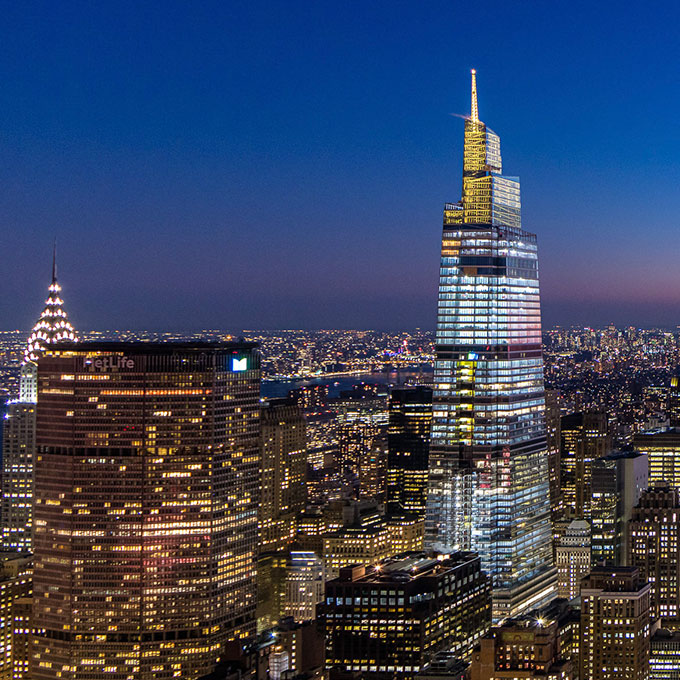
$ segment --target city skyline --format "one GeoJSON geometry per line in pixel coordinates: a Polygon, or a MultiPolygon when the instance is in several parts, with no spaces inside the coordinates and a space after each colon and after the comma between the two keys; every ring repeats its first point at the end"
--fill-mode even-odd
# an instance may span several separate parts
{"type": "Polygon", "coordinates": [[[659,41],[675,49],[670,32],[678,11],[617,10],[612,21],[612,5],[551,4],[549,8],[448,6],[447,2],[383,12],[380,3],[351,13],[332,3],[321,3],[306,12],[290,11],[281,3],[225,9],[209,3],[191,10],[171,4],[162,12],[147,8],[72,5],[56,13],[46,5],[34,13],[8,8],[3,38],[7,56],[0,68],[6,89],[1,142],[5,199],[0,211],[8,236],[0,258],[6,291],[0,311],[4,328],[30,328],[42,284],[37,272],[48,269],[53,236],[60,238],[61,275],[77,327],[403,328],[434,327],[436,279],[429,265],[438,250],[438,201],[459,183],[451,169],[461,157],[460,121],[449,114],[467,111],[464,82],[472,66],[488,86],[482,102],[499,133],[511,140],[512,172],[522,176],[526,188],[525,225],[538,233],[545,327],[561,324],[675,326],[677,277],[673,261],[676,139],[661,132],[672,127],[675,76],[671,59],[658,60],[659,41]],[[447,26],[483,21],[486,38],[499,48],[489,53],[472,32],[459,32],[452,44],[447,26]],[[606,23],[608,43],[593,44],[606,23]],[[639,238],[638,224],[645,222],[645,238],[639,238]]]}

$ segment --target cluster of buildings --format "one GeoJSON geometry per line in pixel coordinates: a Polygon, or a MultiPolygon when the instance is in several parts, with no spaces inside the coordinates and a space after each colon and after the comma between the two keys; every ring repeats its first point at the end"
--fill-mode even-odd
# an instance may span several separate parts
{"type": "MultiPolygon", "coordinates": [[[[503,175],[499,137],[480,120],[474,71],[471,115],[466,119],[462,199],[445,205],[433,379],[390,388],[362,383],[331,398],[325,385],[306,384],[277,399],[261,399],[262,348],[282,335],[250,340],[82,340],[68,320],[54,268],[45,308],[26,344],[16,394],[3,419],[0,521],[0,679],[65,680],[267,680],[513,680],[671,680],[680,678],[680,382],[673,376],[646,396],[656,409],[648,427],[625,429],[597,399],[554,376],[545,391],[536,237],[521,227],[519,179],[503,175]]],[[[284,344],[269,352],[270,373],[295,374],[338,370],[347,356],[388,357],[378,333],[361,338],[366,351],[336,350],[336,363],[290,332],[305,356],[284,344]]],[[[580,354],[603,376],[605,348],[643,345],[665,371],[666,335],[654,344],[633,331],[623,338],[613,331],[579,336],[559,331],[551,339],[548,352],[580,354]]],[[[426,337],[415,334],[389,362],[407,366],[427,354],[426,337]]]]}

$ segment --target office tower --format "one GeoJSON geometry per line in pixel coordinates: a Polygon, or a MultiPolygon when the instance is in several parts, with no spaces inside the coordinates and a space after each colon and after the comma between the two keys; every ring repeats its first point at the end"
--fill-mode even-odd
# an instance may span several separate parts
{"type": "Polygon", "coordinates": [[[650,671],[649,680],[680,680],[680,631],[671,631],[664,629],[659,629],[652,635],[650,643],[650,671]]]}
{"type": "Polygon", "coordinates": [[[633,446],[635,450],[647,456],[649,463],[649,486],[670,485],[680,489],[680,428],[673,427],[668,429],[638,433],[633,438],[633,446]]]}
{"type": "Polygon", "coordinates": [[[546,408],[546,431],[550,488],[551,517],[553,525],[562,518],[563,510],[561,484],[560,448],[561,422],[560,394],[558,390],[545,390],[546,408]]]}
{"type": "Polygon", "coordinates": [[[593,462],[592,467],[591,531],[592,547],[592,565],[601,564],[616,565],[627,564],[627,523],[642,492],[648,487],[648,465],[647,456],[634,452],[615,452],[593,462]]]}
{"type": "Polygon", "coordinates": [[[19,400],[9,403],[3,434],[2,483],[2,498],[0,507],[2,551],[25,553],[32,551],[34,471],[34,459],[36,440],[37,362],[51,343],[77,340],[77,335],[66,314],[61,296],[61,287],[57,281],[56,250],[53,255],[52,278],[44,308],[28,339],[21,368],[19,400]]]}
{"type": "Polygon", "coordinates": [[[650,614],[653,621],[660,621],[663,627],[673,629],[680,628],[680,564],[678,559],[680,544],[680,490],[669,487],[656,487],[642,493],[627,525],[628,543],[628,564],[638,567],[642,578],[651,584],[650,601],[650,614]]]}
{"type": "Polygon", "coordinates": [[[650,587],[642,577],[636,567],[613,567],[597,566],[583,579],[581,591],[582,606],[581,617],[580,678],[591,680],[648,680],[650,651],[650,587]]]}
{"type": "Polygon", "coordinates": [[[259,486],[259,426],[260,360],[255,345],[244,343],[118,343],[92,342],[75,345],[50,345],[39,363],[38,428],[35,476],[34,603],[34,637],[30,670],[32,680],[106,677],[115,680],[170,677],[197,678],[211,671],[228,641],[249,641],[255,630],[255,567],[259,486]]]}
{"type": "Polygon", "coordinates": [[[30,556],[10,556],[4,555],[0,564],[0,679],[5,680],[25,677],[28,662],[27,649],[27,634],[30,630],[30,622],[25,619],[31,600],[31,582],[32,566],[30,556]]]}
{"type": "Polygon", "coordinates": [[[432,388],[417,385],[416,387],[396,387],[391,390],[389,401],[387,503],[388,511],[394,513],[412,513],[425,518],[427,496],[429,445],[432,415],[432,388]]]}
{"type": "Polygon", "coordinates": [[[318,557],[313,551],[294,551],[290,552],[290,560],[286,580],[285,603],[284,608],[285,616],[292,617],[296,622],[300,622],[317,619],[317,605],[323,602],[324,598],[325,577],[323,560],[318,557]]]}
{"type": "Polygon", "coordinates": [[[470,670],[470,680],[499,680],[503,678],[513,678],[550,680],[572,680],[576,677],[570,660],[563,657],[560,652],[558,624],[554,621],[546,621],[531,617],[507,621],[499,627],[495,627],[479,642],[479,648],[475,650],[470,670]]]}
{"type": "Polygon", "coordinates": [[[374,439],[370,448],[359,460],[359,498],[374,499],[382,503],[385,499],[386,489],[388,457],[386,437],[382,436],[374,439]]]}
{"type": "Polygon", "coordinates": [[[680,378],[676,377],[671,378],[667,404],[667,415],[670,427],[675,428],[680,426],[680,378]]]}
{"type": "Polygon", "coordinates": [[[576,518],[590,520],[592,462],[611,453],[611,438],[609,434],[606,413],[597,411],[588,411],[573,414],[562,417],[560,429],[561,447],[560,455],[561,461],[561,485],[565,516],[570,519],[576,518]]]}
{"type": "Polygon", "coordinates": [[[324,616],[326,628],[326,666],[332,680],[361,676],[387,680],[413,678],[437,651],[446,650],[461,656],[469,656],[476,642],[489,628],[491,611],[489,579],[482,571],[479,557],[471,553],[457,553],[437,558],[418,553],[382,563],[378,568],[362,566],[347,567],[341,571],[339,578],[327,583],[324,616]]]}
{"type": "Polygon", "coordinates": [[[256,580],[257,586],[256,626],[258,635],[266,631],[272,630],[284,614],[286,577],[288,570],[289,553],[285,551],[274,553],[266,553],[258,555],[256,580]]]}
{"type": "Polygon", "coordinates": [[[339,447],[337,465],[338,469],[352,481],[358,488],[361,463],[370,453],[376,440],[383,436],[387,425],[387,413],[385,399],[372,394],[362,398],[358,394],[345,394],[346,399],[339,405],[337,418],[339,447]]]}
{"type": "Polygon", "coordinates": [[[427,514],[427,544],[437,550],[472,549],[480,554],[483,568],[492,578],[495,620],[501,620],[548,601],[555,595],[556,575],[552,562],[549,486],[536,236],[521,229],[519,179],[501,176],[500,138],[479,120],[475,76],[473,71],[472,114],[465,122],[462,202],[445,206],[440,277],[427,514]]]}
{"type": "Polygon", "coordinates": [[[6,418],[3,436],[3,454],[2,499],[0,510],[2,526],[2,550],[6,552],[28,553],[32,552],[33,502],[33,471],[36,430],[36,403],[18,401],[10,404],[6,418]]]}
{"type": "Polygon", "coordinates": [[[568,527],[556,548],[556,563],[558,574],[558,597],[570,600],[579,596],[582,577],[589,573],[591,568],[591,532],[590,525],[583,520],[573,520],[568,527]]]}
{"type": "Polygon", "coordinates": [[[263,403],[261,411],[261,497],[259,509],[259,553],[287,550],[295,535],[295,518],[304,509],[306,502],[306,488],[305,484],[307,461],[305,421],[299,406],[291,400],[279,399],[263,403]]]}

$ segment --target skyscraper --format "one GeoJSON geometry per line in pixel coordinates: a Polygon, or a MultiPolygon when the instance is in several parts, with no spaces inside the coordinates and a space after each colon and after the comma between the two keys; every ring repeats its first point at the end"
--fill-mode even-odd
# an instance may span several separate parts
{"type": "Polygon", "coordinates": [[[244,343],[111,343],[51,344],[40,359],[38,377],[37,449],[35,470],[34,629],[30,677],[37,680],[98,678],[147,680],[172,677],[197,678],[211,671],[228,640],[248,640],[255,630],[255,569],[259,467],[259,354],[253,345],[244,343]]]}
{"type": "Polygon", "coordinates": [[[306,487],[305,483],[307,460],[305,421],[300,407],[292,400],[276,399],[263,403],[261,411],[261,496],[259,510],[259,553],[278,552],[287,549],[294,538],[296,530],[295,519],[306,505],[306,487]]]}
{"type": "Polygon", "coordinates": [[[440,276],[427,518],[429,545],[439,550],[471,549],[479,552],[484,570],[492,577],[495,621],[547,603],[555,594],[556,574],[552,561],[548,463],[546,447],[545,409],[536,236],[521,229],[519,179],[501,175],[500,138],[479,120],[475,71],[472,75],[472,114],[465,122],[462,202],[445,205],[440,276]]]}
{"type": "Polygon", "coordinates": [[[591,564],[591,532],[590,525],[583,520],[573,520],[562,536],[555,550],[556,554],[556,565],[558,572],[558,597],[572,600],[580,595],[581,579],[590,572],[591,564]]]}
{"type": "Polygon", "coordinates": [[[53,255],[52,277],[45,306],[28,339],[21,368],[19,401],[10,402],[3,434],[3,451],[2,498],[0,506],[2,550],[12,552],[32,552],[34,467],[36,427],[37,375],[37,362],[48,346],[55,342],[77,340],[77,335],[66,314],[61,296],[61,287],[57,281],[56,248],[53,255]]]}
{"type": "Polygon", "coordinates": [[[563,510],[566,518],[591,520],[591,486],[593,462],[611,453],[611,438],[608,432],[608,425],[606,413],[599,411],[587,411],[566,415],[561,420],[560,431],[561,485],[563,500],[563,510]]]}
{"type": "Polygon", "coordinates": [[[582,603],[581,614],[580,678],[591,680],[648,680],[650,656],[650,586],[641,576],[636,567],[612,567],[598,566],[582,581],[581,594],[582,603]]]}
{"type": "Polygon", "coordinates": [[[411,513],[421,517],[425,516],[427,489],[429,444],[432,415],[432,388],[416,385],[415,387],[396,387],[391,390],[389,401],[387,495],[388,510],[393,513],[411,513]]]}
{"type": "Polygon", "coordinates": [[[628,564],[639,568],[641,576],[651,584],[650,607],[652,620],[661,622],[662,627],[676,630],[680,628],[680,565],[677,560],[680,547],[680,490],[672,487],[657,487],[645,491],[640,497],[638,503],[633,509],[627,528],[628,540],[628,564]]]}

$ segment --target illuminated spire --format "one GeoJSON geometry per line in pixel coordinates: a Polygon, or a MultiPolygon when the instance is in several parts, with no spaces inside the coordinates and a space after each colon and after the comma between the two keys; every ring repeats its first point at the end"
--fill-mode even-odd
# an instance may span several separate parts
{"type": "Polygon", "coordinates": [[[476,123],[480,122],[479,121],[478,100],[477,97],[476,70],[472,68],[471,73],[472,82],[471,85],[471,120],[476,123]]]}
{"type": "Polygon", "coordinates": [[[53,252],[52,275],[52,282],[48,289],[48,296],[45,307],[31,333],[25,350],[24,357],[25,362],[36,362],[45,351],[48,344],[60,341],[77,341],[77,333],[69,321],[63,306],[63,301],[60,296],[61,288],[57,282],[56,239],[53,252]]]}

